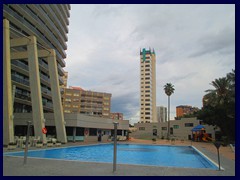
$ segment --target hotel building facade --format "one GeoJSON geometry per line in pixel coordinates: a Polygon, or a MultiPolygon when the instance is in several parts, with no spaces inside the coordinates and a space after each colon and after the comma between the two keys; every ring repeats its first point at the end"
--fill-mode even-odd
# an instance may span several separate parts
{"type": "Polygon", "coordinates": [[[151,51],[151,49],[147,50],[145,48],[140,51],[140,121],[138,122],[144,123],[157,122],[156,101],[156,59],[155,50],[151,51]]]}
{"type": "Polygon", "coordinates": [[[14,127],[13,121],[14,117],[13,113],[32,113],[32,120],[35,135],[40,136],[43,141],[46,141],[46,137],[42,134],[41,130],[45,125],[46,120],[43,113],[54,113],[55,123],[59,140],[66,143],[66,137],[65,128],[63,124],[64,120],[61,103],[61,87],[64,83],[63,79],[65,63],[67,44],[68,37],[67,37],[70,13],[70,4],[3,4],[3,20],[4,58],[3,62],[4,66],[4,108],[4,145],[13,141],[14,127]]]}

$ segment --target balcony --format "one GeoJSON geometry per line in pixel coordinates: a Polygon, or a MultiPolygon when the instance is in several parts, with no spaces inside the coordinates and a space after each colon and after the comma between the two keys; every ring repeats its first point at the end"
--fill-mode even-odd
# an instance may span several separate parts
{"type": "Polygon", "coordinates": [[[50,83],[50,79],[46,76],[42,74],[40,74],[41,79],[42,79],[48,83],[49,85],[50,83]]]}
{"type": "Polygon", "coordinates": [[[12,64],[23,69],[27,71],[29,71],[29,67],[23,63],[19,61],[15,60],[14,60],[10,62],[12,63],[10,64],[12,64]]]}
{"type": "Polygon", "coordinates": [[[59,63],[58,65],[58,73],[62,76],[63,76],[65,71],[63,69],[60,65],[59,63]]]}
{"type": "Polygon", "coordinates": [[[39,64],[44,68],[46,68],[44,69],[48,71],[48,63],[47,65],[44,61],[43,63],[43,60],[39,60],[39,64]]]}
{"type": "Polygon", "coordinates": [[[17,92],[15,92],[15,98],[20,98],[18,99],[25,100],[31,102],[31,97],[29,95],[25,95],[17,92]]]}
{"type": "Polygon", "coordinates": [[[64,82],[62,77],[60,75],[59,77],[59,85],[64,85],[64,82]]]}
{"type": "Polygon", "coordinates": [[[20,78],[15,76],[16,75],[11,74],[13,75],[11,76],[12,80],[21,84],[28,86],[30,86],[29,80],[23,79],[20,78]]]}

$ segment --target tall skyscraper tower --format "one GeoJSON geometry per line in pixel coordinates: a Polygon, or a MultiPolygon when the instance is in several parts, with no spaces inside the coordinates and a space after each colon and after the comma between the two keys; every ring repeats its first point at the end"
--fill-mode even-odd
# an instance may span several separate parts
{"type": "Polygon", "coordinates": [[[141,123],[152,122],[157,122],[156,101],[156,57],[154,48],[152,52],[151,49],[147,50],[144,47],[140,52],[140,75],[141,73],[140,79],[141,77],[140,84],[140,121],[141,123]]]}

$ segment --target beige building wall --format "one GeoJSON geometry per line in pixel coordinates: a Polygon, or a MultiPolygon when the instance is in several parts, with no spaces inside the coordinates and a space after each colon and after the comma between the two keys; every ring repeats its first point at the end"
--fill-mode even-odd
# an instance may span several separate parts
{"type": "MultiPolygon", "coordinates": [[[[192,136],[192,132],[191,130],[196,126],[200,124],[200,120],[198,120],[195,118],[183,118],[180,120],[171,120],[170,123],[170,128],[172,128],[173,133],[169,135],[172,139],[173,138],[181,140],[187,140],[192,136]]],[[[157,138],[161,139],[162,138],[166,139],[167,137],[167,122],[162,122],[158,123],[136,123],[134,124],[135,132],[131,132],[131,136],[137,138],[153,138],[153,129],[157,129],[157,138]]],[[[218,129],[214,129],[215,126],[205,125],[204,126],[206,130],[206,133],[211,134],[211,135],[214,140],[215,136],[215,131],[219,130],[218,129]]]]}
{"type": "Polygon", "coordinates": [[[140,122],[157,122],[156,100],[156,58],[154,50],[153,51],[144,49],[140,52],[140,122]]]}

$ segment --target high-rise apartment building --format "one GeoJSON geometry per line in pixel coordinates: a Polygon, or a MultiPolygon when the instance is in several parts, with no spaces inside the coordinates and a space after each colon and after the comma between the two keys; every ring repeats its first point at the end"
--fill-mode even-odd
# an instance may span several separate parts
{"type": "Polygon", "coordinates": [[[167,122],[167,108],[163,106],[157,106],[157,118],[158,122],[167,122]]]}
{"type": "Polygon", "coordinates": [[[79,87],[74,87],[70,86],[70,87],[65,89],[63,100],[63,108],[65,113],[78,113],[91,115],[105,117],[110,117],[111,98],[111,94],[107,93],[88,91],[87,91],[79,87]]]}
{"type": "Polygon", "coordinates": [[[156,101],[156,61],[155,50],[151,51],[151,49],[147,50],[144,47],[140,53],[140,104],[140,122],[144,123],[147,122],[157,122],[156,101]]]}
{"type": "MultiPolygon", "coordinates": [[[[67,37],[70,13],[69,15],[70,5],[56,4],[3,4],[3,17],[9,21],[10,27],[10,38],[20,38],[27,36],[33,35],[37,38],[38,47],[41,49],[45,48],[54,49],[56,53],[59,81],[61,87],[64,83],[63,79],[65,63],[67,44],[66,43],[68,39],[67,37]]],[[[11,68],[12,84],[16,86],[14,102],[14,112],[31,112],[32,110],[29,83],[29,72],[28,61],[25,59],[21,59],[17,60],[11,61],[11,68]]],[[[40,76],[43,107],[44,112],[53,112],[53,108],[51,94],[50,79],[48,67],[48,63],[45,58],[39,58],[39,70],[40,76]]],[[[13,51],[19,51],[22,50],[18,47],[15,47],[10,49],[13,51]]]]}
{"type": "MultiPolygon", "coordinates": [[[[4,44],[4,70],[4,97],[10,97],[9,94],[12,95],[11,100],[8,98],[4,98],[4,102],[9,102],[8,106],[13,109],[4,109],[4,129],[8,130],[12,132],[13,120],[14,117],[11,113],[33,113],[33,118],[34,130],[35,136],[41,136],[45,142],[44,134],[43,136],[41,130],[45,125],[46,120],[43,116],[43,113],[54,113],[56,121],[56,130],[61,141],[65,142],[65,132],[63,122],[64,122],[61,104],[61,90],[60,86],[64,84],[62,77],[64,73],[65,62],[67,45],[66,43],[68,39],[67,37],[70,13],[70,4],[3,4],[4,44]]],[[[6,132],[4,143],[13,140],[10,132],[6,132]]],[[[14,127],[18,128],[22,127],[14,127]]]]}

